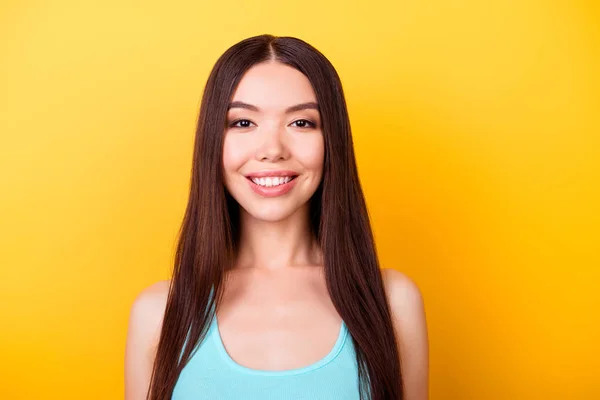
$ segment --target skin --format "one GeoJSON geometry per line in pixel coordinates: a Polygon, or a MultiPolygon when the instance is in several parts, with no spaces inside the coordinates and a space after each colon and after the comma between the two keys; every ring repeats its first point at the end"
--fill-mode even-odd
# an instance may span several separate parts
{"type": "MultiPolygon", "coordinates": [[[[317,188],[323,173],[324,146],[319,111],[311,108],[286,113],[289,106],[317,101],[310,82],[301,72],[272,60],[254,66],[245,74],[233,96],[232,102],[241,102],[255,106],[258,110],[234,107],[228,111],[223,154],[223,164],[226,188],[241,206],[241,247],[235,268],[227,272],[223,302],[217,310],[219,332],[229,355],[238,364],[254,369],[279,370],[300,368],[318,361],[330,352],[339,334],[341,319],[333,305],[326,289],[320,248],[309,232],[308,201],[317,188]],[[299,173],[295,187],[285,195],[266,199],[252,191],[245,175],[252,172],[286,169],[299,173]]],[[[428,339],[423,299],[417,285],[403,273],[393,269],[383,269],[382,273],[392,312],[397,341],[400,348],[406,400],[428,400],[428,339]]],[[[125,400],[143,400],[147,390],[166,303],[169,281],[160,281],[144,289],[136,298],[131,308],[125,356],[125,400]]]]}

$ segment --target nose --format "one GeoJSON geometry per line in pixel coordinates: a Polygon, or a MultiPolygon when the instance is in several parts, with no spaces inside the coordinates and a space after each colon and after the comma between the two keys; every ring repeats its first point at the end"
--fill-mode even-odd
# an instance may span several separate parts
{"type": "Polygon", "coordinates": [[[267,161],[274,162],[286,159],[289,157],[287,146],[285,142],[285,130],[280,128],[279,126],[273,125],[274,126],[264,127],[264,128],[259,136],[259,144],[256,153],[256,159],[260,161],[267,161]]]}

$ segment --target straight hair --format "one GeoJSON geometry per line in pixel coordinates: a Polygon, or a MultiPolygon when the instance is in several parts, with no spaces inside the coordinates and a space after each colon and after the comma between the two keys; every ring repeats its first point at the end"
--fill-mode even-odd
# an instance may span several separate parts
{"type": "Polygon", "coordinates": [[[310,200],[310,220],[312,233],[317,239],[323,253],[324,273],[328,292],[337,311],[347,326],[355,348],[361,400],[403,400],[403,383],[400,358],[366,204],[358,176],[348,112],[340,78],[330,61],[313,46],[298,38],[264,34],[245,39],[227,49],[219,58],[210,73],[202,96],[194,144],[189,198],[179,233],[168,297],[149,387],[147,400],[169,400],[182,370],[193,355],[197,345],[203,340],[222,297],[225,272],[233,267],[239,244],[239,205],[225,189],[223,175],[223,146],[228,106],[235,90],[245,72],[257,63],[275,61],[295,68],[307,77],[315,91],[321,117],[325,149],[322,181],[310,200]]]}

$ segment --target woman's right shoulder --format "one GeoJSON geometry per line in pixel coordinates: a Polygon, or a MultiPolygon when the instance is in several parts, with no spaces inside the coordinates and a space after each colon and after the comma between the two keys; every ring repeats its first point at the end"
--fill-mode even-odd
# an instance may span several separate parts
{"type": "Polygon", "coordinates": [[[130,334],[133,334],[137,340],[145,343],[150,346],[157,344],[161,329],[167,303],[167,298],[169,294],[169,290],[170,280],[165,280],[154,283],[142,289],[137,295],[131,306],[129,317],[129,328],[130,334]]]}
{"type": "Polygon", "coordinates": [[[142,289],[137,295],[134,301],[134,305],[139,304],[145,304],[149,303],[153,304],[157,302],[165,302],[168,294],[170,284],[170,280],[161,280],[150,285],[142,289]]]}
{"type": "Polygon", "coordinates": [[[162,324],[168,296],[170,280],[161,280],[150,285],[142,289],[135,298],[131,306],[130,317],[130,324],[139,325],[148,328],[160,328],[162,324]]]}
{"type": "Polygon", "coordinates": [[[157,346],[159,341],[162,324],[168,296],[170,281],[164,280],[155,283],[146,287],[139,292],[131,305],[129,319],[126,343],[125,356],[125,400],[145,399],[148,388],[157,346]]]}

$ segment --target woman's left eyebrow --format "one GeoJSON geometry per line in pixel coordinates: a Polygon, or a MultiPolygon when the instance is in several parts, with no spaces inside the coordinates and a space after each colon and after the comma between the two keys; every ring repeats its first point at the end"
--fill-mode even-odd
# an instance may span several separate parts
{"type": "MultiPolygon", "coordinates": [[[[314,102],[305,102],[307,103],[302,103],[289,107],[285,111],[285,113],[291,113],[302,110],[308,109],[312,109],[319,110],[318,104],[314,102]]],[[[247,109],[253,111],[260,112],[260,108],[254,105],[239,101],[235,101],[229,104],[228,109],[236,108],[240,108],[247,109]]]]}
{"type": "Polygon", "coordinates": [[[318,111],[319,109],[318,104],[314,102],[305,102],[307,103],[303,103],[287,108],[285,112],[290,113],[307,109],[314,109],[318,111]]]}

